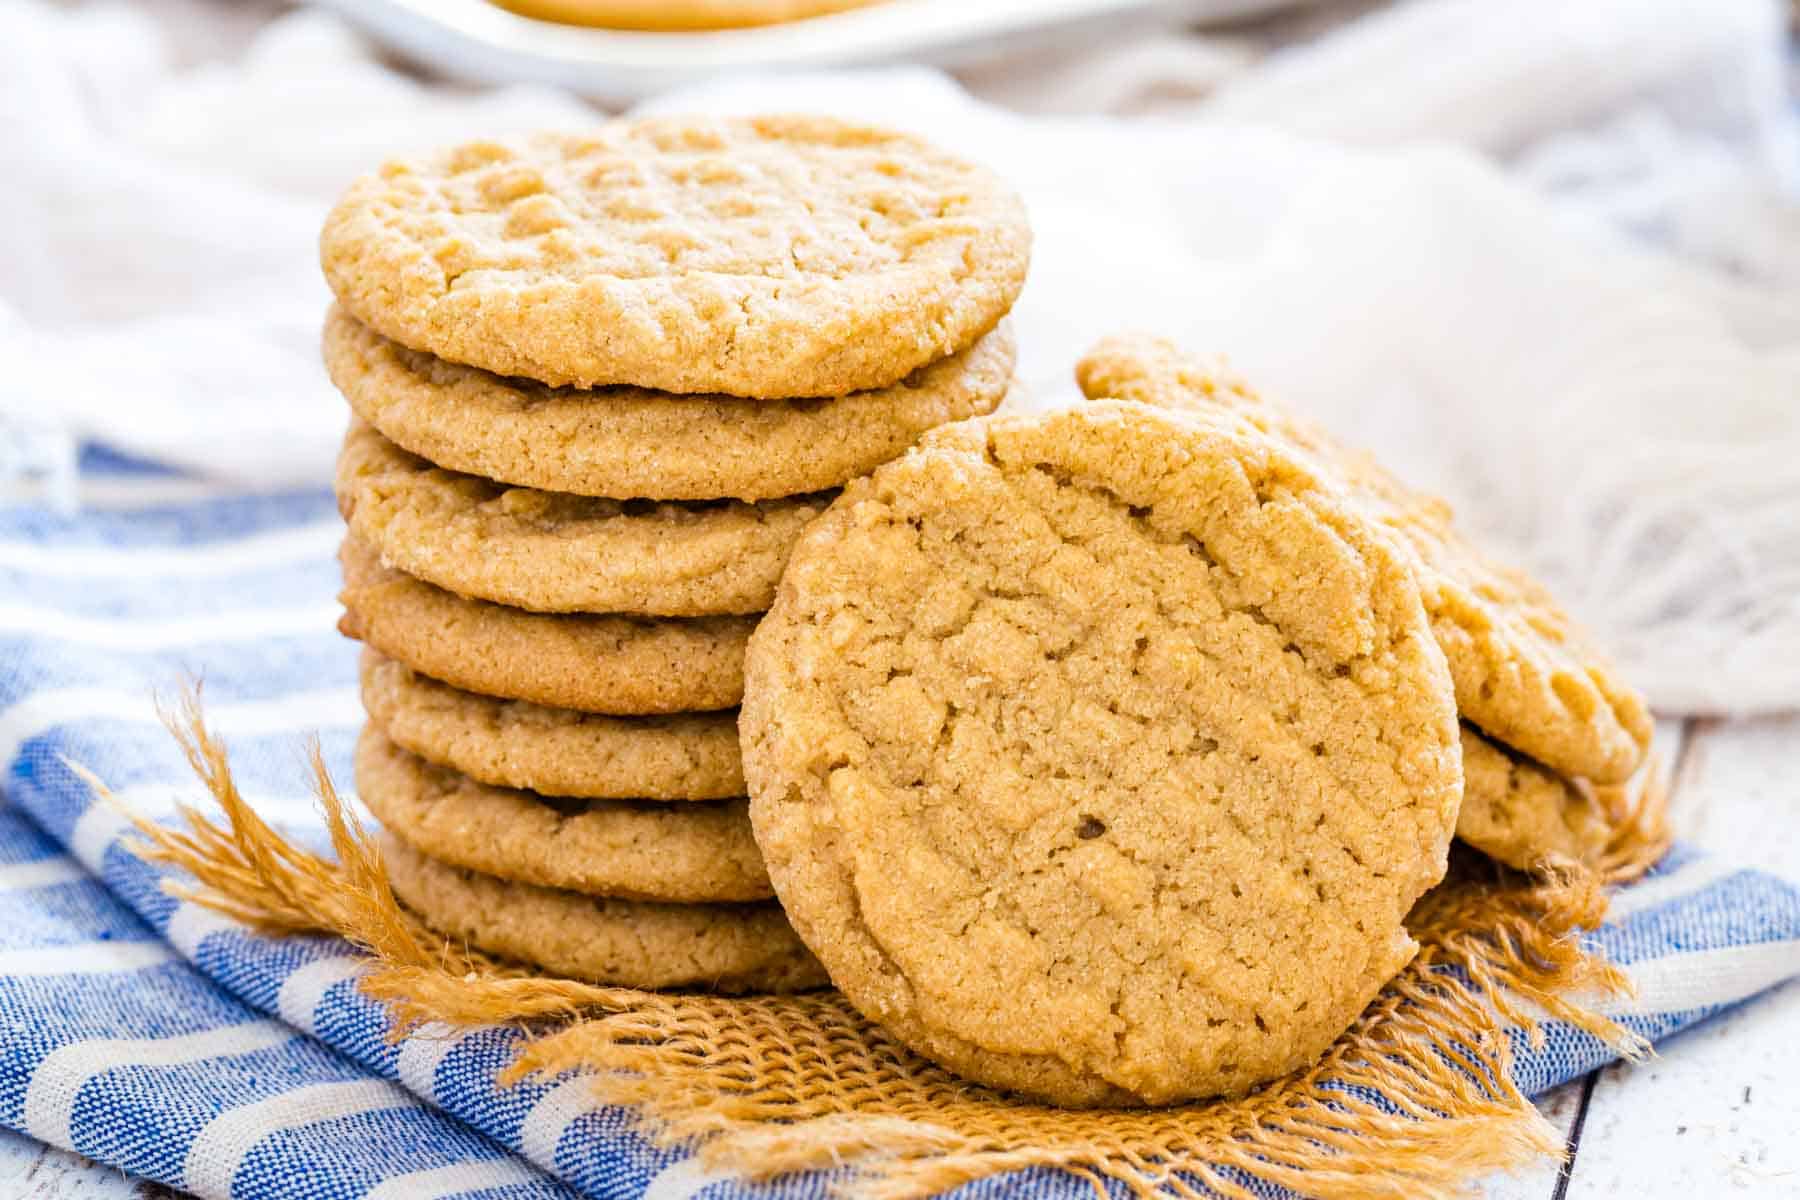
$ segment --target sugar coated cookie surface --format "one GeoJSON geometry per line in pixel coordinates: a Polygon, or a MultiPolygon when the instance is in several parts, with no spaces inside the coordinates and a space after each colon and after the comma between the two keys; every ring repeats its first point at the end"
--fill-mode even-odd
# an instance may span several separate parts
{"type": "Polygon", "coordinates": [[[331,377],[357,414],[401,447],[444,467],[516,485],[601,497],[694,500],[725,498],[755,501],[833,488],[900,454],[931,427],[993,411],[1007,393],[1015,357],[1012,333],[1003,325],[959,355],[930,364],[890,387],[824,400],[753,400],[721,396],[679,396],[633,388],[555,389],[454,364],[406,349],[362,326],[338,307],[326,321],[323,352],[331,377]]]}
{"type": "Polygon", "coordinates": [[[632,715],[733,709],[741,701],[743,657],[755,616],[723,616],[675,619],[583,614],[541,614],[463,597],[382,565],[376,552],[352,534],[339,549],[344,581],[340,631],[429,676],[468,691],[589,712],[632,715]]]}
{"type": "Polygon", "coordinates": [[[658,118],[612,121],[587,132],[472,143],[393,162],[354,184],[329,216],[320,239],[324,275],[341,303],[363,323],[404,345],[452,361],[559,385],[626,384],[666,391],[770,398],[832,396],[893,385],[919,368],[970,347],[1006,314],[1024,281],[1031,237],[1018,197],[990,173],[910,136],[818,117],[767,117],[746,119],[658,118]]]}
{"type": "Polygon", "coordinates": [[[681,804],[616,800],[575,800],[483,784],[400,749],[371,724],[359,739],[354,762],[358,797],[393,835],[440,861],[514,881],[608,897],[695,903],[765,900],[772,894],[742,801],[681,804]]]}
{"type": "Polygon", "coordinates": [[[677,617],[752,613],[766,610],[790,549],[807,522],[824,510],[827,497],[805,496],[747,504],[735,501],[697,504],[616,501],[514,487],[443,469],[392,444],[367,425],[352,425],[339,458],[335,487],[340,510],[354,535],[377,551],[382,563],[461,595],[538,612],[624,613],[677,617]]]}
{"type": "Polygon", "coordinates": [[[386,833],[378,836],[382,858],[396,896],[433,929],[495,955],[529,963],[556,974],[608,985],[653,989],[702,989],[728,993],[801,991],[825,985],[824,971],[790,928],[778,905],[768,903],[729,905],[674,904],[602,898],[504,880],[440,862],[386,833]]]}
{"type": "Polygon", "coordinates": [[[1402,921],[1416,898],[1442,876],[1462,783],[1451,684],[1406,563],[1372,528],[1272,439],[1138,404],[1100,403],[1049,414],[987,418],[937,430],[906,456],[851,485],[798,545],[773,609],[750,641],[742,730],[755,833],[789,918],[851,1002],[914,1048],[974,1080],[1063,1104],[1158,1104],[1241,1092],[1314,1060],[1416,951],[1402,921]]]}
{"type": "Polygon", "coordinates": [[[1361,506],[1396,535],[1415,561],[1432,626],[1450,664],[1460,713],[1488,736],[1562,773],[1604,783],[1620,783],[1637,771],[1648,751],[1653,726],[1647,706],[1541,585],[1521,572],[1494,562],[1461,537],[1443,500],[1408,488],[1366,455],[1346,449],[1320,428],[1259,396],[1218,364],[1152,337],[1121,337],[1101,342],[1077,365],[1077,378],[1085,395],[1141,401],[1237,419],[1294,445],[1344,484],[1361,506]]]}
{"type": "Polygon", "coordinates": [[[628,798],[675,801],[727,799],[745,795],[735,711],[626,717],[595,714],[479,695],[435,680],[365,648],[360,669],[362,699],[370,718],[393,742],[427,760],[486,783],[581,799],[628,798]]]}

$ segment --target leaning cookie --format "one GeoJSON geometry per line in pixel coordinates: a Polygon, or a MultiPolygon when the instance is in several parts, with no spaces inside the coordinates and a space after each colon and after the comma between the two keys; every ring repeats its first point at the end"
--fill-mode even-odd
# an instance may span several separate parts
{"type": "Polygon", "coordinates": [[[1336,478],[1368,512],[1394,533],[1415,562],[1433,629],[1449,661],[1460,713],[1490,737],[1562,773],[1605,783],[1620,783],[1635,773],[1647,755],[1653,725],[1646,705],[1539,583],[1479,553],[1454,527],[1448,504],[1407,487],[1367,456],[1346,449],[1319,427],[1262,398],[1214,361],[1189,354],[1165,340],[1119,336],[1099,343],[1077,365],[1077,378],[1084,395],[1134,400],[1239,420],[1294,445],[1336,478]]]}
{"type": "Polygon", "coordinates": [[[371,725],[358,740],[354,765],[358,797],[392,834],[432,858],[510,880],[606,897],[696,903],[766,900],[772,893],[742,801],[684,804],[558,798],[480,783],[402,750],[371,725]]]}
{"type": "Polygon", "coordinates": [[[1023,285],[1031,239],[1021,201],[991,173],[907,135],[816,116],[741,119],[661,118],[611,121],[586,132],[473,143],[392,162],[353,185],[328,217],[319,243],[325,277],[341,303],[365,325],[413,349],[502,374],[579,387],[624,384],[664,391],[768,398],[834,396],[892,385],[929,363],[967,349],[1002,320],[1023,285]]]}
{"type": "Polygon", "coordinates": [[[338,461],[335,486],[340,511],[355,536],[375,549],[384,564],[458,594],[536,612],[626,613],[674,617],[754,613],[766,610],[790,548],[804,526],[824,508],[828,497],[804,496],[748,504],[732,501],[703,504],[624,502],[507,486],[440,468],[405,451],[359,421],[350,428],[338,461]]]}
{"type": "Polygon", "coordinates": [[[556,974],[607,985],[652,989],[703,989],[720,993],[791,992],[821,987],[827,982],[822,968],[796,937],[777,904],[719,905],[674,904],[601,898],[503,880],[431,859],[388,833],[378,838],[382,860],[396,897],[434,930],[495,955],[531,964],[556,974]]]}
{"type": "Polygon", "coordinates": [[[1240,1093],[1316,1059],[1417,950],[1403,922],[1415,900],[1442,876],[1462,783],[1452,687],[1406,561],[1303,460],[1257,434],[1137,404],[1104,402],[1046,415],[990,418],[937,430],[904,457],[852,485],[797,545],[774,608],[751,639],[741,728],[755,833],[788,916],[852,1004],[916,1050],[977,1081],[1065,1105],[1158,1104],[1240,1093]]]}
{"type": "Polygon", "coordinates": [[[382,565],[375,551],[351,534],[339,550],[343,576],[341,632],[422,673],[466,691],[587,712],[627,715],[697,712],[735,708],[742,698],[742,658],[756,615],[666,619],[596,614],[541,614],[463,597],[382,565]]]}
{"type": "Polygon", "coordinates": [[[579,799],[633,798],[674,801],[713,800],[744,796],[735,711],[636,717],[606,716],[495,698],[463,691],[415,672],[403,664],[365,648],[360,669],[362,699],[371,721],[400,747],[484,783],[579,799]]]}
{"type": "Polygon", "coordinates": [[[355,413],[399,446],[440,466],[506,483],[588,496],[691,500],[765,500],[833,488],[900,454],[931,427],[993,411],[1006,395],[1015,357],[1012,333],[1003,325],[961,354],[927,365],[890,387],[822,400],[754,400],[723,396],[682,396],[631,388],[555,389],[446,362],[383,339],[336,307],[327,320],[323,339],[326,368],[355,413]]]}

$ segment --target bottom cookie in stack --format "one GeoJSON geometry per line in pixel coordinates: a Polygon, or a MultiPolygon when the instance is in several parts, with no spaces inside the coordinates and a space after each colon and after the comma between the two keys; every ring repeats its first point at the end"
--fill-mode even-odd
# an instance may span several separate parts
{"type": "Polygon", "coordinates": [[[396,896],[431,927],[492,954],[594,982],[644,988],[706,988],[730,992],[799,990],[825,985],[825,975],[792,931],[777,904],[751,833],[743,799],[684,803],[557,797],[479,782],[403,749],[372,723],[358,742],[355,771],[358,794],[384,826],[383,852],[396,896]]]}
{"type": "Polygon", "coordinates": [[[379,839],[383,860],[395,896],[432,928],[496,956],[527,962],[563,976],[609,984],[650,989],[706,989],[725,993],[788,992],[823,987],[827,982],[823,969],[796,936],[777,903],[679,904],[605,898],[510,881],[434,860],[389,833],[379,839]]]}

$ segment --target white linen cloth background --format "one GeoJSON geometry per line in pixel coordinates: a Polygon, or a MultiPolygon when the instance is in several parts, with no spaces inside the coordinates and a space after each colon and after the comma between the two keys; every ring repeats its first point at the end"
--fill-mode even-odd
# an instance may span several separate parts
{"type": "MultiPolygon", "coordinates": [[[[1069,397],[1072,359],[1099,335],[1139,327],[1227,354],[1257,382],[1452,498],[1467,524],[1550,581],[1664,711],[1747,711],[1800,704],[1800,134],[1786,90],[1782,14],[1774,0],[1421,1],[1365,15],[1313,42],[1255,61],[1231,42],[1163,35],[1081,56],[983,68],[971,83],[1031,117],[975,100],[947,77],[925,69],[725,82],[658,100],[661,111],[815,108],[913,128],[994,166],[1023,191],[1038,235],[1031,279],[1017,313],[1029,403],[1069,397]]],[[[593,110],[568,95],[526,88],[478,91],[415,82],[328,15],[166,0],[152,6],[11,0],[0,8],[0,420],[14,458],[82,436],[231,481],[326,481],[345,414],[317,364],[317,328],[328,297],[316,271],[316,233],[325,209],[347,181],[391,153],[482,135],[593,121],[593,110]]]]}

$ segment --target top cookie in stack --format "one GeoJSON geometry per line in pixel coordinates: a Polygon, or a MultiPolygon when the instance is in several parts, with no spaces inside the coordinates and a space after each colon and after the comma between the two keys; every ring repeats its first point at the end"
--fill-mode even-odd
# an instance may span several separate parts
{"type": "Polygon", "coordinates": [[[365,641],[364,696],[373,723],[358,752],[358,792],[388,827],[394,885],[407,902],[446,933],[565,973],[636,986],[799,987],[823,978],[768,900],[773,891],[750,836],[734,732],[744,645],[800,533],[841,484],[898,455],[931,427],[995,409],[1009,385],[1015,349],[1003,320],[1024,280],[1030,237],[1019,200],[992,175],[911,137],[818,118],[617,121],[589,133],[476,143],[392,164],[353,185],[324,226],[321,261],[337,299],[323,335],[326,366],[356,415],[340,459],[336,491],[351,534],[344,547],[346,632],[365,641]]]}
{"type": "Polygon", "coordinates": [[[1021,203],[994,175],[905,135],[820,118],[781,117],[743,120],[654,119],[611,123],[587,135],[543,135],[516,142],[476,142],[421,159],[396,161],[354,185],[327,220],[321,243],[326,280],[351,314],[386,337],[446,360],[560,386],[616,385],[766,399],[832,396],[898,384],[915,370],[971,347],[1006,315],[1023,282],[1030,241],[1021,203]]]}

